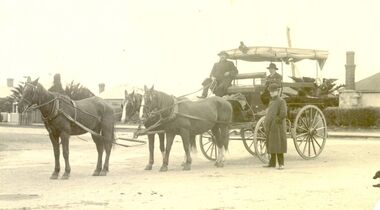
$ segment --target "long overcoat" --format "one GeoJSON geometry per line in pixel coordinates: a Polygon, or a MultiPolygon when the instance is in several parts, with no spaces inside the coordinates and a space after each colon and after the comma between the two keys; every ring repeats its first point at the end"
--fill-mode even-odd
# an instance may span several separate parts
{"type": "Polygon", "coordinates": [[[286,123],[287,110],[287,106],[285,100],[278,96],[276,96],[270,101],[266,116],[264,122],[264,127],[267,137],[267,151],[269,154],[278,153],[286,153],[287,151],[286,123]]]}

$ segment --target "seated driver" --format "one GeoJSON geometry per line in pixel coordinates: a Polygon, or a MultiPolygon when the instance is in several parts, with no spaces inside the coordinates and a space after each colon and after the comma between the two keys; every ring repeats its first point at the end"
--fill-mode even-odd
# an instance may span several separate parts
{"type": "Polygon", "coordinates": [[[233,79],[238,73],[238,71],[236,67],[233,63],[233,62],[227,60],[228,56],[228,54],[224,51],[223,51],[218,54],[220,58],[219,62],[215,63],[210,74],[210,77],[204,80],[202,84],[204,88],[203,87],[203,92],[201,96],[197,96],[200,98],[206,98],[208,94],[208,90],[211,88],[216,96],[220,96],[221,97],[227,94],[227,88],[230,86],[233,79]]]}

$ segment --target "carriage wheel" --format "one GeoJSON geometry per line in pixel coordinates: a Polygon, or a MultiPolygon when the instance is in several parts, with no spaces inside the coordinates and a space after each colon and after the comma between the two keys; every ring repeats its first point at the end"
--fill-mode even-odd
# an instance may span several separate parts
{"type": "Polygon", "coordinates": [[[260,118],[255,127],[253,135],[254,139],[255,152],[258,158],[264,163],[269,163],[269,156],[267,152],[267,140],[266,142],[267,137],[265,133],[264,126],[264,124],[265,116],[264,116],[260,118]]]}
{"type": "Polygon", "coordinates": [[[242,128],[240,132],[243,143],[247,151],[252,155],[256,156],[254,142],[254,133],[252,129],[248,129],[242,128]]]}
{"type": "Polygon", "coordinates": [[[317,106],[311,105],[307,105],[300,110],[297,115],[295,119],[294,126],[292,129],[292,135],[294,142],[295,147],[300,156],[305,159],[311,159],[316,157],[320,155],[324,148],[326,142],[327,136],[327,126],[325,118],[321,110],[317,106]]]}
{"type": "Polygon", "coordinates": [[[201,151],[205,157],[209,160],[214,161],[217,159],[217,148],[215,142],[215,137],[210,130],[208,132],[201,134],[200,137],[199,142],[201,151]]]}

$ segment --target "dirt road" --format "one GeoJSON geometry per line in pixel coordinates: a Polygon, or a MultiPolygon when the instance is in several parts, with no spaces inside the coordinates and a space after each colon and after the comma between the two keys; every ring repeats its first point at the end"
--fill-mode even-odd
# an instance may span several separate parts
{"type": "MultiPolygon", "coordinates": [[[[168,172],[163,173],[158,171],[161,163],[161,156],[156,143],[156,163],[152,171],[143,171],[147,160],[147,145],[126,148],[118,146],[112,152],[110,164],[110,173],[105,177],[95,177],[91,176],[96,164],[96,150],[88,135],[83,137],[87,142],[75,137],[71,139],[70,146],[71,176],[69,180],[50,180],[49,178],[54,166],[53,152],[46,131],[42,129],[0,127],[0,208],[48,209],[246,209],[373,209],[380,198],[380,189],[371,186],[380,182],[372,179],[374,172],[380,169],[380,141],[373,139],[329,139],[324,151],[318,159],[306,161],[301,159],[295,151],[292,141],[288,140],[288,152],[285,157],[285,171],[262,168],[262,163],[247,152],[240,141],[231,142],[225,168],[215,168],[212,163],[204,158],[200,151],[193,155],[192,171],[182,171],[180,165],[183,158],[182,144],[179,139],[174,143],[168,172]]],[[[62,172],[65,163],[61,157],[62,172]]]]}

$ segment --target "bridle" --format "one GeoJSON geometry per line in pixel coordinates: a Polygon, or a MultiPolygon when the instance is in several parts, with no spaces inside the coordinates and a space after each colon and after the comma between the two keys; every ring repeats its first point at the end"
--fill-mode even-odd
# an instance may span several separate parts
{"type": "Polygon", "coordinates": [[[34,105],[33,101],[35,101],[35,98],[38,97],[39,93],[39,90],[37,85],[33,85],[33,84],[27,82],[25,85],[31,87],[32,89],[33,94],[31,98],[31,101],[27,99],[23,96],[22,97],[20,101],[20,102],[24,102],[25,101],[28,105],[28,106],[24,111],[24,112],[27,111],[32,108],[33,109],[37,109],[41,107],[45,106],[57,100],[57,97],[55,97],[52,99],[44,103],[36,105],[34,105]]]}
{"type": "Polygon", "coordinates": [[[28,101],[30,100],[26,99],[23,95],[21,98],[20,102],[24,102],[24,101],[28,104],[28,108],[32,106],[34,104],[31,102],[35,100],[32,100],[37,96],[38,86],[34,85],[30,83],[26,82],[25,84],[26,86],[30,86],[32,89],[33,94],[31,98],[32,101],[28,101]]]}

